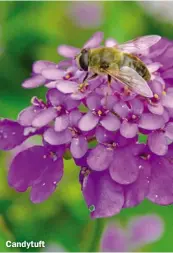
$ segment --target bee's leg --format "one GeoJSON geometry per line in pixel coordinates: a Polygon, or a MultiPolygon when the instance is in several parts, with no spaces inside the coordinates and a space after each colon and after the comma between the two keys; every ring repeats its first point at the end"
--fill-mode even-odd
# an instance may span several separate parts
{"type": "Polygon", "coordinates": [[[95,73],[92,75],[92,76],[88,78],[89,72],[87,72],[87,73],[83,80],[83,83],[87,81],[89,81],[97,77],[99,75],[95,73]]]}
{"type": "Polygon", "coordinates": [[[87,72],[83,80],[83,84],[87,79],[89,74],[89,72],[87,72]]]}
{"type": "Polygon", "coordinates": [[[87,80],[91,80],[97,77],[99,75],[96,73],[95,72],[92,76],[87,79],[87,80]]]}
{"type": "Polygon", "coordinates": [[[109,74],[108,77],[108,86],[110,87],[111,86],[111,82],[112,78],[109,74]]]}

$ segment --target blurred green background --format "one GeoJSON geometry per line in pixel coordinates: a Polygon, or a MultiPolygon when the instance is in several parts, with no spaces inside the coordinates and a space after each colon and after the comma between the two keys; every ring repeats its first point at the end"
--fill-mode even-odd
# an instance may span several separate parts
{"type": "MultiPolygon", "coordinates": [[[[18,112],[30,104],[30,100],[33,95],[44,97],[45,88],[41,88],[30,90],[26,90],[21,87],[22,81],[30,76],[32,63],[37,60],[48,60],[57,62],[62,59],[57,53],[57,46],[61,44],[70,44],[77,47],[81,47],[88,38],[96,31],[103,31],[106,37],[114,37],[119,43],[147,34],[158,34],[173,40],[172,25],[172,20],[166,22],[161,18],[156,19],[153,15],[146,12],[140,3],[134,2],[48,2],[6,2],[0,2],[0,47],[2,51],[0,55],[0,116],[8,118],[16,119],[18,112]]],[[[8,251],[40,251],[36,248],[24,249],[18,249],[6,248],[5,244],[6,240],[19,241],[37,241],[41,240],[45,241],[47,246],[53,243],[61,246],[67,251],[88,251],[94,249],[93,242],[95,232],[99,234],[99,230],[95,231],[97,225],[97,221],[90,219],[89,212],[83,199],[78,181],[78,169],[71,160],[65,161],[65,175],[53,196],[43,203],[37,205],[30,202],[28,192],[24,193],[17,193],[7,185],[7,177],[8,165],[11,153],[0,152],[0,252],[8,251]]],[[[123,224],[126,224],[130,217],[137,215],[155,213],[160,215],[165,220],[165,232],[161,240],[154,244],[148,246],[143,250],[156,252],[157,251],[173,251],[173,246],[172,242],[173,234],[173,206],[160,207],[145,200],[142,204],[135,208],[123,210],[120,214],[112,218],[104,219],[104,223],[111,220],[119,221],[123,224]]]]}

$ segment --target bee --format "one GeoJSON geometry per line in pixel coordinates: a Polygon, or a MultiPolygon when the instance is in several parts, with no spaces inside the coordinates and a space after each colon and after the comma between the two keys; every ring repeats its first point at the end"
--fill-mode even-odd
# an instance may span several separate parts
{"type": "Polygon", "coordinates": [[[141,37],[118,46],[110,47],[104,47],[87,49],[87,48],[82,49],[80,53],[75,57],[77,64],[80,70],[88,72],[87,73],[83,81],[85,82],[94,78],[100,75],[108,75],[108,84],[110,85],[112,79],[116,80],[128,86],[129,89],[143,96],[149,98],[154,96],[147,82],[150,81],[151,77],[150,73],[147,67],[143,61],[138,58],[135,54],[139,54],[144,51],[149,49],[153,45],[159,41],[161,37],[156,35],[147,36],[141,37]],[[94,74],[88,78],[90,71],[94,74]]]}

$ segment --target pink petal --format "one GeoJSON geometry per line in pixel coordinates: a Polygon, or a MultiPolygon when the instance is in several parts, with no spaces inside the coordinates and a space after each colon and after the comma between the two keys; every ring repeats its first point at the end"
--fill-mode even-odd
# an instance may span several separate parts
{"type": "Polygon", "coordinates": [[[39,60],[41,61],[37,61],[33,64],[32,69],[35,74],[41,74],[41,73],[43,70],[44,69],[52,67],[50,68],[56,68],[56,64],[52,62],[46,61],[39,60]]]}
{"type": "Polygon", "coordinates": [[[169,140],[173,141],[173,122],[169,122],[165,128],[165,135],[168,139],[169,137],[169,140]]]}
{"type": "Polygon", "coordinates": [[[165,155],[167,153],[168,149],[168,145],[167,140],[164,133],[162,132],[154,132],[148,135],[148,145],[151,151],[156,154],[159,155],[165,155]]]}
{"type": "Polygon", "coordinates": [[[74,100],[79,101],[77,100],[81,100],[87,96],[87,93],[83,93],[79,91],[75,91],[75,92],[71,94],[71,98],[74,100]]]}
{"type": "Polygon", "coordinates": [[[54,89],[49,89],[46,95],[47,102],[51,105],[54,106],[62,105],[64,102],[66,98],[66,95],[65,95],[57,90],[58,89],[52,88],[54,89]]]}
{"type": "Polygon", "coordinates": [[[115,131],[119,129],[120,127],[120,122],[119,118],[115,115],[114,115],[111,113],[110,113],[104,117],[100,122],[100,123],[106,130],[111,131],[115,131]]]}
{"type": "Polygon", "coordinates": [[[153,62],[155,63],[152,63],[148,65],[147,66],[147,67],[150,72],[150,73],[154,73],[155,72],[160,68],[162,67],[162,64],[158,62],[153,62]]]}
{"type": "Polygon", "coordinates": [[[83,48],[94,48],[100,46],[101,41],[102,43],[103,37],[103,33],[101,32],[97,32],[84,44],[83,48]]]}
{"type": "Polygon", "coordinates": [[[151,130],[155,130],[160,128],[164,126],[164,118],[162,116],[149,113],[143,113],[140,119],[139,123],[139,127],[143,128],[144,129],[151,130]]]}
{"type": "Polygon", "coordinates": [[[163,106],[170,108],[173,108],[173,92],[169,92],[169,94],[167,91],[167,94],[162,96],[162,100],[161,98],[163,106]]]}
{"type": "Polygon", "coordinates": [[[143,113],[144,108],[144,104],[139,99],[135,98],[129,102],[130,106],[131,106],[131,110],[132,110],[134,114],[139,115],[143,113]]]}
{"type": "Polygon", "coordinates": [[[70,142],[72,138],[71,132],[67,129],[61,132],[56,132],[54,129],[50,128],[49,129],[45,131],[44,136],[43,136],[45,141],[50,144],[53,145],[60,145],[65,144],[70,142]]]}
{"type": "Polygon", "coordinates": [[[110,164],[111,163],[113,158],[113,154],[114,154],[112,150],[107,149],[104,145],[98,144],[95,148],[91,150],[87,158],[87,163],[92,170],[98,171],[102,171],[108,168],[110,164]]]}
{"type": "Polygon", "coordinates": [[[153,104],[148,104],[148,108],[151,113],[159,115],[162,115],[164,111],[164,108],[161,103],[159,103],[152,105],[153,104]]]}
{"type": "Polygon", "coordinates": [[[96,95],[93,95],[89,96],[86,100],[87,107],[91,110],[95,110],[100,107],[101,104],[100,97],[96,95]]]}
{"type": "Polygon", "coordinates": [[[123,121],[122,125],[121,123],[120,131],[121,135],[125,137],[126,138],[132,138],[136,136],[138,131],[138,125],[136,124],[130,123],[126,121],[123,121]]]}
{"type": "Polygon", "coordinates": [[[57,87],[58,90],[65,94],[75,93],[78,92],[78,84],[76,82],[68,81],[59,81],[56,87],[57,87]]]}
{"type": "Polygon", "coordinates": [[[41,73],[43,76],[44,77],[47,79],[54,80],[61,79],[64,75],[64,71],[60,70],[61,69],[51,68],[46,68],[48,69],[44,69],[41,73]]]}
{"type": "Polygon", "coordinates": [[[39,87],[43,85],[44,85],[44,84],[46,80],[42,75],[37,75],[35,76],[34,76],[26,80],[22,83],[22,86],[25,88],[34,88],[39,87]]]}
{"type": "Polygon", "coordinates": [[[139,166],[137,158],[132,155],[129,151],[128,149],[120,148],[114,152],[114,159],[109,169],[110,173],[112,179],[118,183],[123,184],[130,184],[134,182],[137,178],[139,173],[139,166]]]}
{"type": "Polygon", "coordinates": [[[81,131],[89,131],[95,128],[97,125],[99,121],[99,117],[98,117],[94,115],[90,112],[86,113],[79,121],[78,126],[81,131]]]}
{"type": "Polygon", "coordinates": [[[130,110],[126,103],[121,101],[117,103],[116,103],[113,108],[113,111],[118,114],[121,118],[125,118],[128,114],[130,110]]]}
{"type": "Polygon", "coordinates": [[[152,243],[160,239],[164,231],[164,226],[163,221],[159,216],[155,215],[144,215],[146,216],[136,217],[138,218],[133,218],[129,224],[128,229],[130,236],[131,243],[130,248],[131,251],[134,251],[145,245],[149,243],[152,243]]]}
{"type": "Polygon", "coordinates": [[[56,189],[57,184],[61,179],[63,175],[63,161],[62,159],[58,159],[54,161],[52,160],[48,167],[42,172],[40,176],[35,182],[32,186],[31,192],[30,194],[30,198],[33,203],[40,203],[46,200],[56,189]]]}
{"type": "Polygon", "coordinates": [[[112,38],[108,38],[105,42],[105,46],[108,47],[113,47],[117,45],[117,41],[112,38]]]}
{"type": "Polygon", "coordinates": [[[172,68],[170,69],[169,69],[163,72],[162,74],[162,78],[165,79],[172,79],[173,77],[173,68],[172,68]]]}
{"type": "Polygon", "coordinates": [[[129,245],[128,237],[124,230],[119,227],[118,225],[114,224],[114,226],[111,222],[111,224],[107,226],[102,236],[101,243],[101,251],[104,252],[127,252],[128,250],[128,243],[129,245]]]}
{"type": "Polygon", "coordinates": [[[173,179],[172,160],[173,154],[172,149],[169,149],[166,155],[164,156],[155,156],[151,161],[152,168],[152,172],[150,182],[149,192],[147,196],[148,199],[154,203],[161,205],[168,205],[173,203],[173,179]]]}
{"type": "Polygon", "coordinates": [[[88,143],[86,139],[82,136],[79,137],[75,138],[72,139],[72,140],[70,148],[71,153],[74,158],[78,159],[83,157],[86,153],[88,149],[88,143]]]}
{"type": "Polygon", "coordinates": [[[124,208],[134,207],[135,206],[142,202],[145,198],[147,194],[148,194],[150,181],[151,167],[149,162],[142,159],[140,159],[139,162],[139,175],[136,181],[133,183],[124,187],[125,193],[125,199],[124,208]]]}
{"type": "Polygon", "coordinates": [[[114,106],[117,102],[118,99],[116,99],[118,98],[112,95],[108,95],[108,96],[102,98],[101,100],[101,104],[104,108],[105,105],[107,109],[111,111],[112,111],[112,110],[114,106]]]}
{"type": "Polygon", "coordinates": [[[32,124],[32,122],[34,119],[42,110],[40,107],[35,106],[31,106],[29,107],[28,107],[22,111],[20,113],[18,116],[18,121],[21,125],[26,126],[31,126],[32,124]]]}
{"type": "Polygon", "coordinates": [[[50,88],[48,89],[56,88],[56,84],[57,85],[59,80],[55,80],[57,81],[51,81],[46,84],[45,83],[45,87],[50,88]]]}
{"type": "Polygon", "coordinates": [[[57,115],[57,113],[55,109],[51,107],[52,108],[45,109],[40,112],[34,119],[32,122],[32,126],[35,127],[42,127],[46,125],[52,121],[57,115]]]}
{"type": "Polygon", "coordinates": [[[78,110],[74,110],[70,112],[69,116],[69,120],[70,126],[77,126],[78,123],[82,116],[82,113],[78,110]]]}
{"type": "Polygon", "coordinates": [[[94,218],[99,218],[108,217],[116,214],[120,212],[122,208],[124,201],[124,197],[123,190],[122,186],[121,186],[113,181],[110,177],[108,171],[103,171],[105,172],[92,172],[89,176],[84,178],[82,188],[83,194],[88,207],[90,208],[93,207],[93,209],[91,212],[91,217],[94,218]]]}
{"type": "Polygon", "coordinates": [[[26,140],[26,136],[24,134],[24,127],[22,126],[17,122],[11,120],[5,119],[1,120],[0,121],[0,150],[10,150],[14,148],[19,145],[26,140]]]}
{"type": "Polygon", "coordinates": [[[74,58],[80,51],[80,49],[70,46],[66,45],[62,45],[57,48],[58,54],[60,54],[62,56],[69,58],[74,58]]]}
{"type": "Polygon", "coordinates": [[[69,119],[68,115],[64,114],[65,115],[62,115],[58,117],[56,117],[55,124],[55,131],[60,132],[64,130],[68,127],[69,123],[69,119]]]}

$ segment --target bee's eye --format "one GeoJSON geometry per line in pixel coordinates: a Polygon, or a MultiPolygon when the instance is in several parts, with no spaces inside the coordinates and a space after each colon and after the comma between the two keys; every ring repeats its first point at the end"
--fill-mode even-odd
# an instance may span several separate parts
{"type": "Polygon", "coordinates": [[[79,63],[82,70],[87,71],[88,69],[88,51],[83,51],[82,50],[81,55],[79,59],[79,63]]]}

